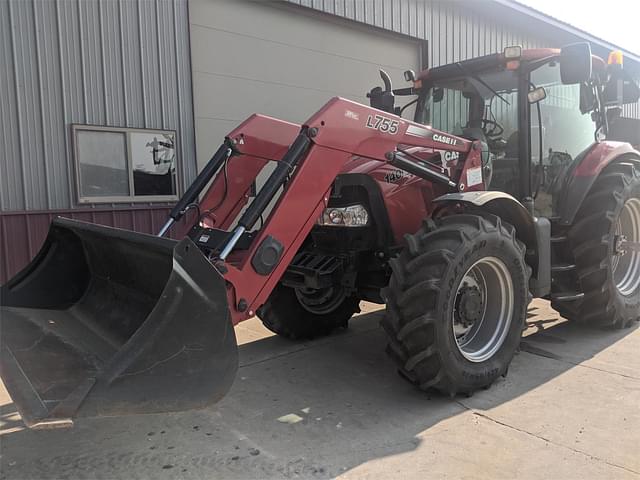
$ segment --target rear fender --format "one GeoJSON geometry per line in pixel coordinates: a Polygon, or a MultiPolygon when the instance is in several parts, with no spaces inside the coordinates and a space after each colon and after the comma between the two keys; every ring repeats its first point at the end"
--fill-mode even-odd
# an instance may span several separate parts
{"type": "Polygon", "coordinates": [[[584,155],[576,157],[577,161],[571,166],[556,205],[555,211],[561,225],[571,225],[578,211],[591,188],[602,171],[609,165],[618,161],[630,161],[640,163],[640,153],[627,143],[607,141],[593,145],[584,155]]]}

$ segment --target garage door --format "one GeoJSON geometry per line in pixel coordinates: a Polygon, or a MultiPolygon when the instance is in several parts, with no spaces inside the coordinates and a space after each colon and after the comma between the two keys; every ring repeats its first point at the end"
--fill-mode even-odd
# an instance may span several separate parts
{"type": "Polygon", "coordinates": [[[189,2],[197,154],[200,168],[206,162],[228,132],[252,113],[257,112],[299,123],[305,121],[331,97],[340,96],[368,104],[365,94],[373,86],[381,84],[377,68],[383,68],[392,76],[396,86],[406,86],[401,73],[408,68],[418,69],[420,54],[418,43],[335,18],[300,9],[243,1],[193,0],[189,2]]]}

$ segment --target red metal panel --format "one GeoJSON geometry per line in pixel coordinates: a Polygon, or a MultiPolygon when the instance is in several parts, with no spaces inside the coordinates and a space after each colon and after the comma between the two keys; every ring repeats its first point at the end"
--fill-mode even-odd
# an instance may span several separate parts
{"type": "Polygon", "coordinates": [[[45,213],[43,213],[27,217],[26,223],[29,228],[29,232],[31,236],[31,240],[29,243],[29,258],[32,258],[40,249],[47,234],[51,216],[45,213]]]}
{"type": "Polygon", "coordinates": [[[91,222],[100,225],[111,226],[115,226],[113,222],[113,218],[110,211],[103,211],[101,212],[96,212],[91,222]]]}
{"type": "Polygon", "coordinates": [[[239,261],[236,265],[227,264],[228,272],[224,275],[233,287],[228,292],[232,320],[234,324],[252,316],[257,308],[263,304],[320,215],[327,203],[332,183],[344,164],[349,161],[351,154],[328,149],[320,146],[314,146],[302,162],[280,198],[275,208],[250,249],[239,261]],[[263,239],[270,235],[274,237],[284,246],[284,251],[278,265],[272,273],[265,277],[257,273],[251,265],[250,261],[263,239]],[[241,311],[236,308],[241,297],[248,302],[248,309],[241,311]]]}
{"type": "Polygon", "coordinates": [[[6,244],[3,249],[3,256],[0,262],[5,266],[4,270],[11,276],[25,266],[31,258],[27,241],[28,234],[27,227],[27,218],[23,216],[2,217],[3,224],[6,235],[6,244]]]}
{"type": "MultiPolygon", "coordinates": [[[[147,207],[107,208],[68,209],[64,210],[0,212],[0,284],[4,283],[19,271],[24,268],[40,249],[46,237],[52,217],[59,216],[131,230],[143,233],[155,234],[168,217],[171,207],[167,205],[147,207]]],[[[171,232],[171,237],[180,236],[186,230],[181,221],[171,232]]]]}
{"type": "Polygon", "coordinates": [[[134,216],[131,211],[114,211],[113,213],[114,217],[114,221],[113,226],[124,229],[129,230],[134,230],[135,228],[133,220],[134,216]]]}
{"type": "MultiPolygon", "coordinates": [[[[374,177],[381,183],[389,169],[386,165],[388,154],[396,151],[399,143],[406,147],[456,153],[455,158],[461,160],[450,166],[455,181],[465,170],[464,157],[476,168],[481,164],[478,153],[470,154],[473,142],[434,130],[428,127],[340,98],[333,98],[306,122],[313,145],[298,165],[265,224],[248,250],[228,257],[224,277],[229,283],[228,296],[231,315],[234,324],[250,317],[265,301],[327,203],[332,183],[339,172],[351,171],[350,163],[356,157],[364,158],[377,165],[383,178],[374,177]],[[260,275],[250,264],[262,241],[268,236],[276,237],[284,249],[278,265],[266,276],[260,275]]],[[[236,140],[243,155],[254,159],[276,157],[282,155],[295,127],[291,125],[281,125],[267,117],[253,116],[230,134],[230,138],[236,140]],[[279,142],[267,142],[261,133],[268,129],[273,139],[279,131],[279,142]],[[269,151],[269,155],[262,153],[261,148],[269,151]]],[[[421,185],[429,183],[413,177],[410,181],[415,188],[397,188],[401,195],[397,205],[389,205],[391,217],[407,218],[396,235],[415,230],[427,213],[426,208],[434,193],[431,189],[421,189],[421,185]],[[417,206],[407,210],[407,205],[417,206]]],[[[250,183],[243,181],[239,189],[225,200],[232,205],[250,183]]],[[[215,200],[221,197],[221,188],[214,183],[215,200]]],[[[215,202],[210,196],[205,195],[207,202],[215,202]]],[[[249,171],[250,166],[246,163],[241,166],[249,171]]]]}
{"type": "Polygon", "coordinates": [[[136,216],[136,225],[137,231],[146,232],[151,232],[151,224],[149,212],[145,212],[136,216]]]}
{"type": "Polygon", "coordinates": [[[9,274],[9,270],[5,260],[4,259],[8,257],[7,234],[7,229],[5,226],[4,217],[0,217],[0,259],[3,259],[0,262],[0,278],[7,278],[9,274]]]}
{"type": "Polygon", "coordinates": [[[466,139],[445,133],[391,114],[386,113],[340,97],[334,97],[305,123],[306,126],[317,128],[318,133],[314,140],[315,144],[386,162],[385,154],[396,149],[398,144],[436,149],[443,149],[465,153],[469,152],[473,142],[466,139]]]}

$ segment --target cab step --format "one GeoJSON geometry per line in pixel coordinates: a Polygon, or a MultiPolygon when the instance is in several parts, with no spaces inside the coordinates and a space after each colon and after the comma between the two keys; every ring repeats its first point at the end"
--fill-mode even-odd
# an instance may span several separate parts
{"type": "Polygon", "coordinates": [[[560,263],[552,265],[551,269],[553,273],[566,272],[572,271],[575,270],[576,266],[575,264],[565,263],[560,263]]]}
{"type": "Polygon", "coordinates": [[[556,293],[552,293],[551,296],[552,300],[560,302],[571,302],[583,299],[585,295],[583,292],[558,292],[556,293]]]}

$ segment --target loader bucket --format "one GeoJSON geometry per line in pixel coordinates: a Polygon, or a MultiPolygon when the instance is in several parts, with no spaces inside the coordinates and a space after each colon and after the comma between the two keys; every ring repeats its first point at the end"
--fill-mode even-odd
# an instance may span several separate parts
{"type": "Polygon", "coordinates": [[[0,374],[26,424],[33,428],[72,426],[74,416],[105,416],[176,411],[204,407],[221,399],[231,386],[237,369],[238,357],[236,340],[228,309],[225,280],[188,238],[182,242],[59,218],[53,221],[43,248],[28,266],[0,289],[0,374]]]}

